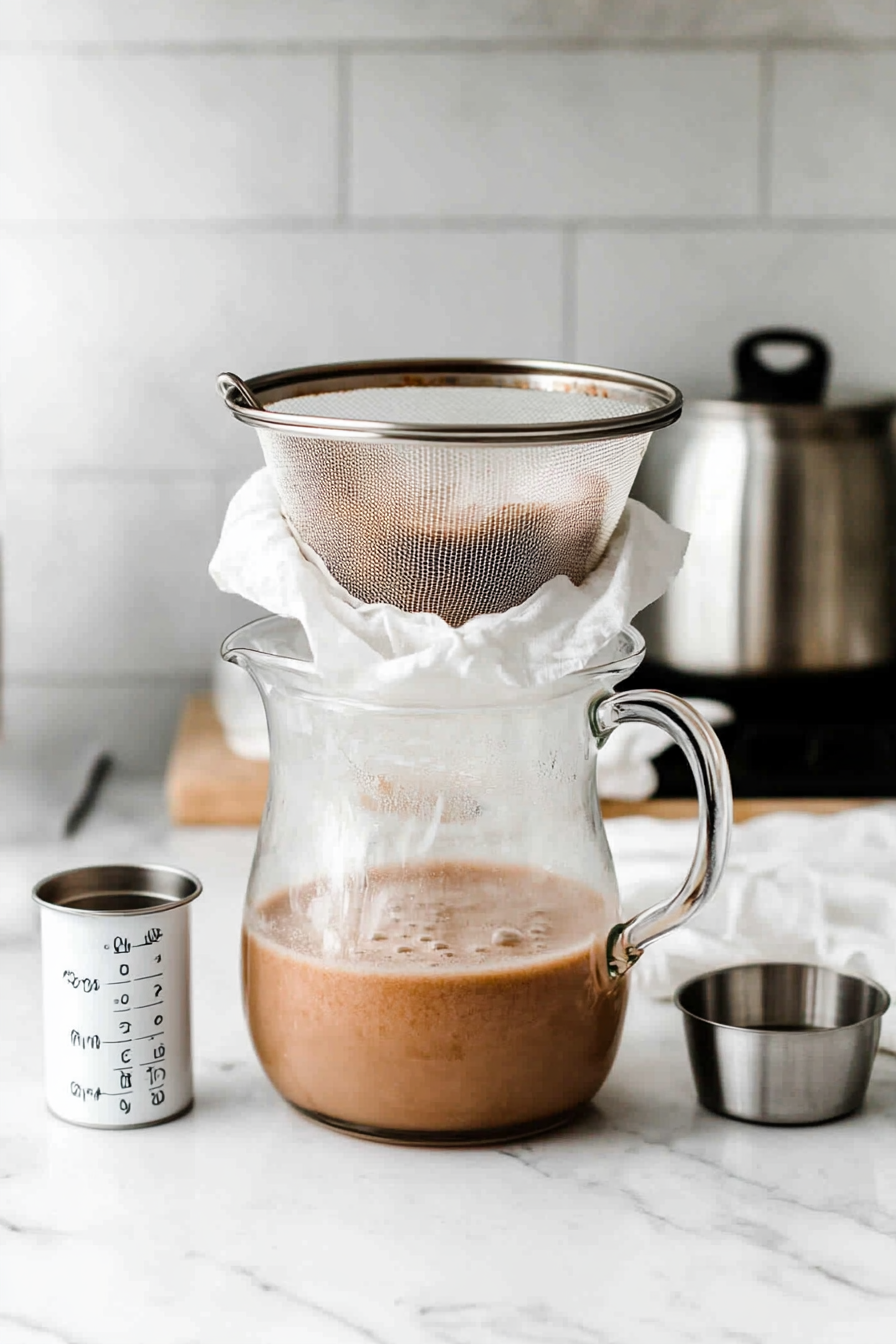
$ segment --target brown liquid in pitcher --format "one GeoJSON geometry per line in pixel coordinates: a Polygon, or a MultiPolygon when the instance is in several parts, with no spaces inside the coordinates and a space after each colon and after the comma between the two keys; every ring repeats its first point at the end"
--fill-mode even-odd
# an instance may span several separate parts
{"type": "Polygon", "coordinates": [[[338,923],[340,945],[329,947],[337,901],[311,888],[277,894],[249,913],[244,938],[244,993],[250,1029],[261,1062],[276,1088],[292,1103],[325,1119],[386,1134],[434,1138],[546,1124],[593,1097],[613,1063],[627,995],[627,979],[610,983],[594,974],[613,915],[591,888],[522,866],[447,863],[372,870],[343,903],[357,918],[349,938],[345,913],[338,923]]]}

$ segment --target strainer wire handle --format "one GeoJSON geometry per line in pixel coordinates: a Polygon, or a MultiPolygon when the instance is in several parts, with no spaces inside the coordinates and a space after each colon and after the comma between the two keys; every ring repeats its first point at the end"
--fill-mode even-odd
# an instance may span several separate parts
{"type": "Polygon", "coordinates": [[[223,372],[218,377],[216,382],[217,390],[228,406],[259,411],[263,410],[261,405],[245,382],[235,374],[228,372],[223,372]]]}
{"type": "Polygon", "coordinates": [[[698,802],[698,833],[696,851],[687,876],[677,892],[612,929],[607,941],[607,960],[610,977],[623,976],[652,942],[691,919],[711,898],[721,876],[729,846],[732,821],[732,795],[728,766],[721,743],[710,725],[685,701],[666,692],[636,689],[594,699],[589,709],[590,724],[600,749],[616,726],[628,722],[643,722],[663,729],[683,751],[694,775],[698,802]]]}

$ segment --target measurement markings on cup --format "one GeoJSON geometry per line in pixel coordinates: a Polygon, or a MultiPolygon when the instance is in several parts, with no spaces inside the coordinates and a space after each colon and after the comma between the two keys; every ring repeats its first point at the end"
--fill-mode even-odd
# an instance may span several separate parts
{"type": "Polygon", "coordinates": [[[132,1043],[154,1041],[164,1036],[164,1014],[158,1011],[164,1004],[162,978],[164,974],[162,952],[158,949],[163,937],[162,929],[155,927],[146,931],[143,940],[134,944],[125,936],[117,936],[102,949],[119,959],[115,969],[118,978],[101,983],[96,977],[84,977],[66,969],[63,978],[74,988],[87,993],[99,993],[102,988],[123,989],[113,1000],[112,1014],[124,1015],[117,1025],[127,1046],[118,1038],[104,1039],[97,1033],[83,1033],[76,1028],[71,1030],[70,1041],[73,1048],[83,1050],[99,1050],[104,1046],[118,1047],[121,1051],[119,1063],[111,1065],[111,1071],[117,1074],[118,1088],[88,1087],[73,1079],[70,1085],[71,1095],[79,1100],[97,1102],[104,1096],[119,1098],[119,1110],[129,1115],[135,1088],[135,1072],[140,1071],[152,1106],[163,1105],[165,1098],[163,1085],[167,1071],[158,1061],[165,1057],[165,1046],[161,1043],[153,1049],[153,1059],[139,1062],[132,1058],[132,1043]],[[154,981],[152,1000],[141,1004],[130,1003],[131,996],[125,986],[154,981]],[[153,1010],[152,1026],[159,1030],[132,1036],[133,1024],[130,1015],[153,1010]],[[146,950],[151,950],[154,969],[144,972],[146,950]],[[133,976],[132,970],[141,971],[133,976]]]}

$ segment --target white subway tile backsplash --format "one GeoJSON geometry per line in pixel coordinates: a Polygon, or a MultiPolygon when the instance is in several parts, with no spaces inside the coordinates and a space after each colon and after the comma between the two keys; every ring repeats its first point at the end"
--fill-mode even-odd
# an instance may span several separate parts
{"type": "Polygon", "coordinates": [[[4,647],[6,669],[17,677],[116,676],[204,672],[214,651],[211,630],[222,600],[206,572],[220,525],[218,488],[211,478],[170,475],[118,479],[98,474],[6,472],[5,484],[6,508],[4,543],[4,647]]]}
{"type": "Polygon", "coordinates": [[[771,209],[776,216],[896,217],[896,52],[840,52],[777,53],[774,65],[771,180],[771,209]]]}
{"type": "Polygon", "coordinates": [[[42,233],[0,238],[0,407],[4,461],[9,468],[92,467],[116,471],[237,469],[247,475],[261,460],[255,434],[232,420],[215,393],[215,376],[227,367],[245,376],[304,363],[388,355],[532,353],[555,358],[561,349],[561,242],[554,232],[274,232],[180,231],[42,233]]]}
{"type": "Polygon", "coordinates": [[[160,773],[164,768],[185,697],[202,688],[203,678],[170,676],[111,684],[84,680],[68,685],[49,685],[14,682],[3,687],[3,715],[5,727],[19,740],[38,749],[53,744],[63,751],[66,743],[90,741],[112,753],[115,766],[139,773],[160,773]]]}
{"type": "Polygon", "coordinates": [[[759,61],[752,53],[512,52],[359,54],[353,58],[351,209],[362,216],[492,216],[747,215],[757,209],[759,61]]]}
{"type": "Polygon", "coordinates": [[[5,51],[0,54],[0,217],[9,220],[56,219],[81,220],[247,218],[318,216],[330,214],[336,205],[336,60],[329,54],[215,53],[150,53],[111,51],[5,51]]]}
{"type": "Polygon", "coordinates": [[[663,232],[591,231],[580,238],[577,357],[586,362],[616,364],[673,380],[688,395],[731,395],[730,351],[735,341],[753,327],[772,325],[804,326],[816,331],[832,344],[834,388],[895,391],[893,315],[896,305],[896,235],[849,230],[809,232],[781,227],[762,231],[698,230],[663,232]]]}
{"type": "MultiPolygon", "coordinates": [[[[539,20],[538,12],[546,7],[523,0],[383,0],[225,0],[154,0],[153,4],[113,3],[105,0],[0,0],[0,34],[3,40],[217,42],[290,40],[309,41],[499,37],[518,31],[551,31],[557,27],[549,12],[539,20]]],[[[560,0],[560,31],[581,6],[560,0]]]]}
{"type": "Polygon", "coordinates": [[[150,4],[102,0],[0,0],[0,40],[103,41],[371,40],[569,38],[661,41],[665,39],[707,40],[784,38],[796,40],[869,39],[896,36],[896,11],[890,0],[701,0],[558,0],[225,0],[156,0],[150,4]]]}
{"type": "Polygon", "coordinates": [[[870,47],[896,40],[896,6],[889,0],[671,0],[164,0],[142,5],[101,0],[0,0],[0,445],[3,467],[5,721],[39,740],[91,732],[133,770],[162,767],[184,695],[208,681],[222,636],[259,613],[250,603],[217,591],[206,573],[229,497],[262,460],[254,432],[234,422],[214,393],[215,374],[228,367],[245,376],[302,362],[438,354],[574,356],[670,377],[689,395],[730,393],[730,346],[749,327],[777,323],[812,326],[833,343],[836,385],[892,389],[896,348],[896,51],[870,47]]]}

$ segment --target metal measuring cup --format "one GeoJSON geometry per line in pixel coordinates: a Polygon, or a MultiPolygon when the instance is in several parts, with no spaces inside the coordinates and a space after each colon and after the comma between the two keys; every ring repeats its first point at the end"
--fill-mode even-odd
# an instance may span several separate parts
{"type": "Polygon", "coordinates": [[[42,977],[46,1100],[51,1113],[71,1123],[94,1128],[135,1128],[171,1120],[189,1110],[193,1102],[189,982],[189,903],[201,893],[201,882],[188,872],[165,866],[105,865],[62,871],[39,882],[32,893],[41,910],[42,977]]]}
{"type": "Polygon", "coordinates": [[[673,1000],[684,1016],[687,1044],[699,1100],[707,1109],[737,1119],[772,1125],[799,1125],[819,1123],[850,1114],[863,1104],[879,1040],[882,1017],[890,1005],[890,996],[880,985],[866,978],[809,964],[768,962],[734,966],[697,976],[679,987],[673,1000]]]}

